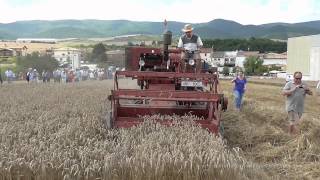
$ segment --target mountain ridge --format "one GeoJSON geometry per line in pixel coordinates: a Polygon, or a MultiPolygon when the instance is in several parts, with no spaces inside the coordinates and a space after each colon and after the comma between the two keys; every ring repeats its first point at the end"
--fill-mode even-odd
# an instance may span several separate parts
{"type": "MultiPolygon", "coordinates": [[[[126,20],[97,20],[93,19],[85,20],[78,20],[68,19],[66,20],[40,20],[20,21],[9,23],[0,23],[0,39],[33,38],[98,38],[114,36],[136,34],[161,35],[164,30],[163,22],[134,21],[126,20]]],[[[210,39],[219,38],[223,39],[228,38],[251,38],[249,37],[276,39],[286,39],[290,37],[309,35],[320,34],[320,21],[313,21],[294,23],[285,23],[281,22],[257,25],[244,25],[231,20],[215,19],[206,23],[193,23],[195,33],[199,34],[202,38],[206,38],[210,39]]],[[[176,37],[182,34],[181,30],[186,23],[174,21],[168,21],[168,28],[176,37]]]]}

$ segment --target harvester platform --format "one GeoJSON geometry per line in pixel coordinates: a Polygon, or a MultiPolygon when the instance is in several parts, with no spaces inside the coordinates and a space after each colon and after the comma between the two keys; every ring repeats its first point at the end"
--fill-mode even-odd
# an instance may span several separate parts
{"type": "MultiPolygon", "coordinates": [[[[114,88],[111,92],[109,99],[111,103],[111,110],[109,120],[107,124],[109,128],[127,128],[138,125],[143,122],[143,116],[154,115],[170,115],[168,116],[176,115],[180,116],[189,115],[193,115],[199,117],[199,120],[193,121],[202,127],[213,133],[217,134],[219,130],[221,113],[226,103],[222,94],[217,94],[217,76],[214,74],[201,73],[197,74],[193,73],[167,72],[125,71],[120,71],[115,73],[114,88]],[[177,84],[181,83],[181,79],[200,80],[211,85],[214,84],[212,91],[189,91],[176,89],[177,84]],[[118,79],[119,76],[126,77],[130,77],[139,81],[143,81],[148,82],[149,86],[147,89],[123,89],[119,88],[118,79]]],[[[160,119],[156,121],[161,124],[171,126],[174,122],[169,119],[160,119]]]]}

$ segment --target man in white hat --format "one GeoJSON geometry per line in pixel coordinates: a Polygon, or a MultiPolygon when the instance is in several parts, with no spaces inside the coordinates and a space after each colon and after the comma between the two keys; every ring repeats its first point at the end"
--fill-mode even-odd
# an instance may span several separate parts
{"type": "MultiPolygon", "coordinates": [[[[180,37],[178,44],[178,48],[180,48],[183,50],[194,52],[193,57],[196,62],[196,69],[197,73],[201,72],[201,59],[199,51],[200,49],[203,45],[201,38],[197,35],[193,34],[193,28],[191,24],[186,24],[182,30],[185,34],[184,35],[180,37]]],[[[186,53],[184,52],[182,52],[181,56],[182,62],[181,60],[181,65],[184,70],[185,66],[186,53]]]]}

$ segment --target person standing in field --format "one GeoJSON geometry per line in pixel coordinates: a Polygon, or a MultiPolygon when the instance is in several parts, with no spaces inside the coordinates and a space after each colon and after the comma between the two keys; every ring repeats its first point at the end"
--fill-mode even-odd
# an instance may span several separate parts
{"type": "Polygon", "coordinates": [[[5,71],[5,73],[7,80],[8,84],[10,84],[14,78],[14,74],[12,70],[11,69],[7,69],[9,70],[5,71]]]}
{"type": "Polygon", "coordinates": [[[43,70],[42,75],[43,83],[46,83],[47,81],[47,73],[49,73],[45,70],[43,70]]]}
{"type": "Polygon", "coordinates": [[[289,124],[289,132],[290,134],[294,134],[298,133],[298,130],[297,125],[300,123],[301,119],[304,109],[304,100],[306,95],[312,95],[312,92],[307,85],[303,82],[302,81],[302,73],[298,71],[294,73],[293,77],[294,79],[286,84],[282,91],[282,94],[287,97],[286,102],[286,110],[288,114],[289,124]]]}
{"type": "Polygon", "coordinates": [[[317,82],[316,91],[318,99],[318,104],[320,104],[320,79],[318,83],[317,82]]]}
{"type": "Polygon", "coordinates": [[[287,84],[290,80],[291,82],[291,76],[289,74],[286,78],[286,82],[287,84]]]}
{"type": "Polygon", "coordinates": [[[32,79],[31,79],[33,83],[38,83],[39,75],[39,74],[35,68],[32,73],[32,79]]]}
{"type": "Polygon", "coordinates": [[[1,69],[0,71],[0,83],[2,86],[3,82],[1,73],[1,69]]]}
{"type": "Polygon", "coordinates": [[[235,84],[234,89],[235,105],[236,109],[239,111],[241,110],[242,100],[244,94],[246,90],[246,85],[247,81],[243,73],[244,72],[239,72],[237,76],[231,82],[235,84]]]}
{"type": "Polygon", "coordinates": [[[26,80],[28,84],[30,81],[32,81],[33,77],[32,74],[33,76],[32,68],[29,68],[27,73],[26,74],[26,80]]]}
{"type": "Polygon", "coordinates": [[[67,71],[66,70],[62,70],[61,73],[61,81],[62,83],[66,83],[67,81],[67,71]]]}

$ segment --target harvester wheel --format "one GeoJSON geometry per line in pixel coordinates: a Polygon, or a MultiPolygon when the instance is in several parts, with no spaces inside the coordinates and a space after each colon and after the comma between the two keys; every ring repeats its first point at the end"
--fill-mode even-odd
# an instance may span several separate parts
{"type": "Polygon", "coordinates": [[[144,81],[142,80],[137,80],[137,85],[141,87],[140,88],[142,91],[144,88],[144,81]]]}
{"type": "Polygon", "coordinates": [[[224,122],[220,121],[219,130],[219,135],[222,137],[224,137],[224,129],[225,131],[224,127],[223,123],[224,122]]]}
{"type": "Polygon", "coordinates": [[[221,97],[220,99],[221,109],[222,111],[226,111],[228,107],[228,99],[225,97],[221,97]]]}
{"type": "Polygon", "coordinates": [[[113,129],[113,121],[112,112],[108,112],[106,115],[106,120],[105,118],[106,122],[106,128],[109,129],[113,129]]]}

